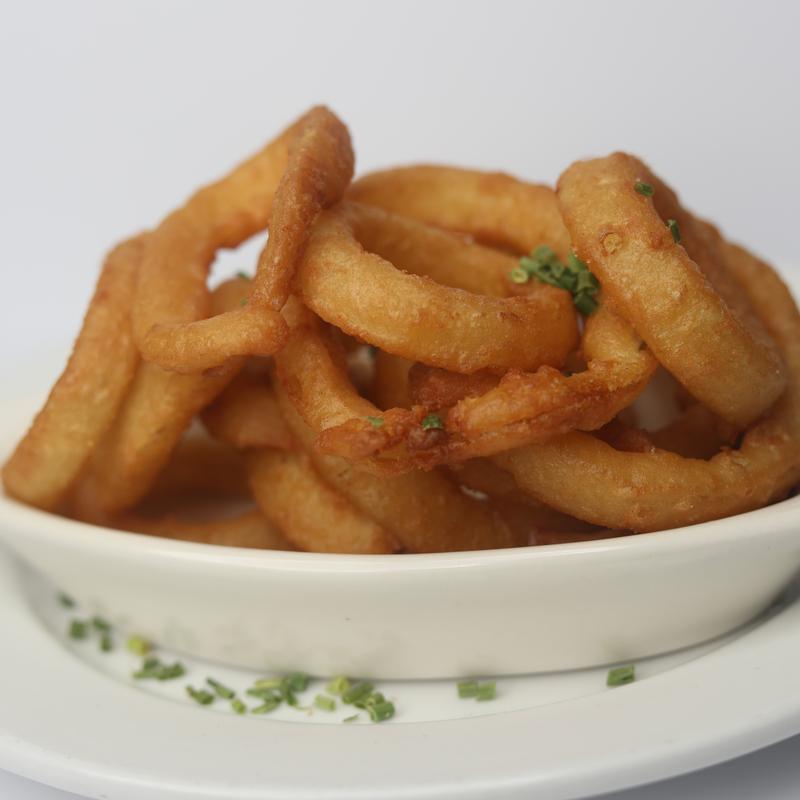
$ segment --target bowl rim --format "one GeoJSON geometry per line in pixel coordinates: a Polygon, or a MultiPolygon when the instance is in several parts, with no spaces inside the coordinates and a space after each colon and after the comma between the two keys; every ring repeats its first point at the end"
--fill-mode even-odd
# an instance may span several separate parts
{"type": "Polygon", "coordinates": [[[399,554],[348,554],[244,548],[179,540],[125,531],[76,520],[26,505],[2,491],[0,495],[0,542],[15,550],[13,536],[23,535],[64,546],[108,552],[118,550],[135,559],[159,558],[168,561],[278,571],[362,573],[390,572],[399,573],[481,566],[497,566],[510,561],[526,563],[568,558],[611,557],[639,558],[667,551],[689,551],[739,543],[758,537],[800,529],[800,495],[751,511],[729,517],[666,530],[588,541],[484,550],[399,554]]]}

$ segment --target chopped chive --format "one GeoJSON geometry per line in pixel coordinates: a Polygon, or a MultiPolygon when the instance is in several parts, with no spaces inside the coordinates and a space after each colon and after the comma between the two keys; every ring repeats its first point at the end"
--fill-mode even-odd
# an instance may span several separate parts
{"type": "Polygon", "coordinates": [[[134,677],[152,677],[152,673],[160,666],[160,660],[155,657],[149,657],[144,659],[140,670],[136,673],[134,673],[134,677]]]}
{"type": "Polygon", "coordinates": [[[358,720],[360,715],[358,714],[354,714],[356,715],[353,715],[343,719],[343,723],[350,723],[358,720]]]}
{"type": "Polygon", "coordinates": [[[395,713],[395,708],[393,703],[386,701],[367,706],[368,712],[372,721],[375,722],[381,722],[389,719],[393,717],[395,713]]]}
{"type": "Polygon", "coordinates": [[[370,423],[373,428],[377,429],[381,428],[384,424],[384,420],[382,417],[374,416],[366,416],[365,419],[370,423]]]}
{"type": "Polygon", "coordinates": [[[280,704],[280,700],[275,698],[265,699],[264,703],[261,705],[252,709],[250,713],[257,714],[261,714],[268,713],[276,709],[280,704]]]}
{"type": "Polygon", "coordinates": [[[110,632],[111,628],[110,624],[105,620],[98,616],[94,616],[91,621],[93,628],[97,631],[102,633],[106,633],[110,632]]]}
{"type": "Polygon", "coordinates": [[[233,711],[238,714],[245,714],[247,710],[247,706],[238,698],[235,697],[231,699],[230,704],[233,711]]]}
{"type": "Polygon", "coordinates": [[[251,279],[251,276],[247,273],[241,270],[236,272],[236,277],[240,279],[249,280],[251,279]]]}
{"type": "Polygon", "coordinates": [[[100,650],[103,652],[108,652],[112,651],[113,647],[113,641],[110,633],[105,632],[101,634],[100,643],[100,650]]]}
{"type": "Polygon", "coordinates": [[[223,699],[232,699],[235,695],[234,691],[213,678],[207,677],[206,681],[214,690],[219,697],[223,699]]]}
{"type": "Polygon", "coordinates": [[[163,681],[170,680],[181,677],[185,674],[185,668],[179,661],[172,664],[164,664],[158,658],[152,657],[144,659],[141,669],[132,674],[135,679],[152,679],[163,681]]]}
{"type": "Polygon", "coordinates": [[[215,696],[204,689],[195,689],[192,685],[187,685],[186,690],[187,694],[198,703],[202,705],[209,705],[214,702],[215,696]]]}
{"type": "Polygon", "coordinates": [[[597,308],[599,304],[593,297],[586,293],[582,293],[575,296],[573,301],[575,306],[580,312],[586,316],[590,316],[597,308]]]}
{"type": "Polygon", "coordinates": [[[496,699],[496,682],[487,682],[478,685],[477,695],[476,697],[477,701],[486,701],[496,699]]]}
{"type": "Polygon", "coordinates": [[[265,688],[254,687],[247,689],[245,693],[249,696],[254,697],[263,701],[272,700],[281,701],[281,695],[279,691],[271,688],[263,687],[265,688]]]}
{"type": "Polygon", "coordinates": [[[672,235],[673,241],[676,243],[680,243],[681,239],[681,235],[679,227],[677,221],[673,219],[669,219],[667,222],[667,226],[670,231],[672,235]]]}
{"type": "Polygon", "coordinates": [[[297,692],[303,691],[308,687],[309,677],[307,674],[300,672],[296,672],[288,675],[283,679],[284,686],[288,686],[292,691],[297,692]]]}
{"type": "Polygon", "coordinates": [[[246,306],[248,303],[248,298],[244,298],[240,301],[239,305],[242,307],[246,306]]]}
{"type": "Polygon", "coordinates": [[[318,694],[314,700],[314,706],[322,710],[330,712],[336,710],[336,702],[333,698],[326,695],[318,694]]]}
{"type": "Polygon", "coordinates": [[[299,707],[299,703],[297,698],[293,690],[288,685],[284,685],[281,690],[280,697],[290,706],[295,707],[299,707]]]}
{"type": "Polygon", "coordinates": [[[334,695],[340,696],[346,692],[350,687],[350,680],[346,677],[341,675],[333,678],[329,681],[326,687],[327,692],[334,695]]]}
{"type": "Polygon", "coordinates": [[[549,245],[543,244],[538,246],[531,252],[531,257],[536,260],[549,261],[558,260],[555,252],[549,245]]]}
{"type": "Polygon", "coordinates": [[[155,676],[157,680],[162,681],[170,680],[181,677],[185,674],[185,668],[180,662],[176,662],[170,665],[162,665],[155,676]]]}
{"type": "Polygon", "coordinates": [[[477,681],[472,680],[459,682],[457,684],[458,697],[464,699],[477,697],[478,693],[478,685],[477,681]]]}
{"type": "Polygon", "coordinates": [[[270,689],[279,690],[283,685],[283,678],[262,678],[264,679],[259,679],[254,682],[254,687],[258,689],[270,689]]]}
{"type": "Polygon", "coordinates": [[[152,646],[150,642],[141,636],[137,635],[131,635],[127,640],[126,645],[127,649],[132,653],[139,656],[145,656],[152,650],[152,646]]]}
{"type": "Polygon", "coordinates": [[[607,686],[612,687],[616,687],[630,683],[635,680],[635,665],[626,665],[609,670],[607,677],[607,686]]]}
{"type": "Polygon", "coordinates": [[[554,251],[547,244],[536,248],[530,255],[521,258],[518,267],[521,271],[518,282],[523,282],[521,272],[530,277],[534,277],[542,282],[570,292],[573,296],[573,301],[578,310],[587,315],[592,313],[598,307],[594,297],[599,289],[599,283],[586,264],[573,253],[568,256],[566,263],[562,263],[554,251]]]}
{"type": "Polygon", "coordinates": [[[530,279],[530,275],[521,265],[510,270],[509,277],[512,282],[516,284],[522,284],[527,283],[530,279]]]}
{"type": "Polygon", "coordinates": [[[440,430],[444,428],[444,424],[442,418],[436,414],[428,414],[423,419],[421,424],[422,430],[440,430]]]}
{"type": "Polygon", "coordinates": [[[644,196],[649,197],[654,196],[654,190],[653,186],[644,182],[640,181],[636,181],[634,184],[634,188],[636,192],[644,196]]]}
{"type": "Polygon", "coordinates": [[[342,702],[349,704],[355,704],[356,702],[365,698],[373,691],[374,685],[369,682],[360,682],[350,688],[342,694],[342,702]]]}
{"type": "Polygon", "coordinates": [[[58,602],[62,607],[70,609],[75,606],[75,602],[70,596],[63,592],[59,592],[57,595],[58,602]]]}
{"type": "Polygon", "coordinates": [[[75,619],[71,621],[68,631],[70,638],[77,640],[82,640],[87,638],[89,627],[88,623],[84,621],[75,619]]]}
{"type": "Polygon", "coordinates": [[[359,708],[367,709],[371,706],[385,702],[385,699],[382,693],[378,692],[372,692],[366,696],[354,701],[353,705],[359,708]]]}

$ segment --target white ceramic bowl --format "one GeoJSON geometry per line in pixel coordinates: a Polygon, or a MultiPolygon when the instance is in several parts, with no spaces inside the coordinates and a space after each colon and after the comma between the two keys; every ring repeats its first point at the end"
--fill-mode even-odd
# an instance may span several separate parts
{"type": "MultiPolygon", "coordinates": [[[[138,632],[166,646],[215,661],[264,670],[300,669],[317,675],[348,674],[381,678],[428,678],[557,670],[630,660],[683,647],[723,634],[755,616],[776,598],[800,566],[800,497],[736,517],[665,532],[586,543],[434,555],[360,556],[247,550],[173,541],[95,527],[38,511],[3,496],[0,500],[0,541],[92,611],[103,614],[123,630],[138,632]]],[[[52,371],[42,371],[36,381],[40,390],[5,401],[0,452],[7,452],[19,435],[52,371]]]]}

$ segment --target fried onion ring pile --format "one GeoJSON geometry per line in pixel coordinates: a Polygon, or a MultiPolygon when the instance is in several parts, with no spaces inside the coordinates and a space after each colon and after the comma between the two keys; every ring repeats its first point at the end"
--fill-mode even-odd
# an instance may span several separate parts
{"type": "Polygon", "coordinates": [[[315,106],[225,177],[200,190],[157,225],[110,250],[70,358],[44,406],[2,469],[5,491],[22,502],[84,521],[144,534],[224,546],[343,553],[384,554],[488,549],[578,542],[680,527],[747,511],[786,498],[800,480],[800,312],[775,270],[682,206],[673,190],[636,157],[621,153],[569,165],[553,188],[504,174],[433,165],[387,169],[353,180],[355,159],[348,129],[330,109],[315,106]],[[265,229],[270,235],[252,273],[208,284],[217,251],[238,246],[265,229]]]}

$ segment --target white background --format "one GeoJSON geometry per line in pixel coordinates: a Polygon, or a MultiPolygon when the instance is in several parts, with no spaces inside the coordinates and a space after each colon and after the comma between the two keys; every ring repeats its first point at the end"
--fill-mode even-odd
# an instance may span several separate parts
{"type": "MultiPolygon", "coordinates": [[[[800,5],[790,2],[503,2],[231,2],[4,2],[0,26],[0,219],[3,308],[0,318],[0,359],[4,366],[53,346],[66,351],[88,298],[101,256],[118,238],[150,225],[199,185],[250,153],[305,108],[320,101],[332,106],[352,127],[360,170],[393,163],[441,161],[509,170],[527,178],[550,181],[573,159],[623,148],[639,154],[679,190],[688,205],[721,224],[725,232],[772,258],[798,259],[799,110],[800,62],[797,45],[800,5]]],[[[788,798],[800,795],[799,741],[793,741],[732,764],[665,785],[619,795],[629,800],[671,798],[788,798]]],[[[50,799],[66,796],[0,774],[0,797],[50,799]]]]}

